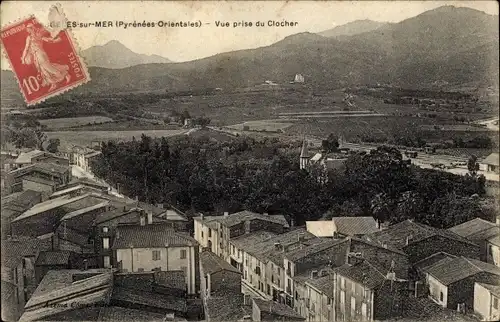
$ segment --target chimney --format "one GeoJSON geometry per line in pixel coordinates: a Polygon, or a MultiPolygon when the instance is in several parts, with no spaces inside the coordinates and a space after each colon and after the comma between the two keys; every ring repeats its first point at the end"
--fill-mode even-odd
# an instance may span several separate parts
{"type": "Polygon", "coordinates": [[[295,226],[295,222],[294,219],[290,219],[290,227],[294,227],[295,226]]]}
{"type": "Polygon", "coordinates": [[[84,270],[85,271],[89,270],[88,269],[88,261],[89,260],[85,259],[83,260],[84,270]]]}
{"type": "Polygon", "coordinates": [[[406,245],[410,245],[409,244],[411,241],[413,237],[414,236],[410,235],[406,237],[406,245]]]}
{"type": "Polygon", "coordinates": [[[135,201],[139,201],[137,194],[135,197],[135,201]]]}
{"type": "Polygon", "coordinates": [[[312,272],[311,270],[310,278],[313,279],[317,278],[318,276],[318,272],[317,270],[313,270],[312,272]]]}
{"type": "Polygon", "coordinates": [[[200,218],[202,222],[204,219],[204,214],[202,213],[200,213],[200,218]]]}
{"type": "Polygon", "coordinates": [[[224,217],[228,217],[229,216],[229,212],[224,212],[224,217]]]}
{"type": "Polygon", "coordinates": [[[152,213],[147,213],[147,222],[148,224],[152,224],[153,222],[153,217],[152,213]]]}

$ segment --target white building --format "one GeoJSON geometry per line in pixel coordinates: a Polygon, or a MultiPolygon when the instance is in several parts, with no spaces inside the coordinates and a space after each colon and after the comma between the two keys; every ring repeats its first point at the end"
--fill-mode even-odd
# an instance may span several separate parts
{"type": "Polygon", "coordinates": [[[177,232],[168,225],[160,224],[151,224],[147,225],[122,225],[117,227],[113,247],[116,258],[120,270],[124,272],[163,271],[176,271],[181,270],[185,272],[188,294],[197,294],[196,284],[198,265],[198,243],[191,237],[185,233],[177,232]]]}

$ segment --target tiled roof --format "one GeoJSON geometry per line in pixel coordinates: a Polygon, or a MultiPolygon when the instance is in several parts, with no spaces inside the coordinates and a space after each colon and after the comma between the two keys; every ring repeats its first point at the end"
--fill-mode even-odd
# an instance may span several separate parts
{"type": "Polygon", "coordinates": [[[123,208],[119,208],[115,209],[99,214],[99,216],[94,220],[93,225],[97,225],[111,220],[128,214],[132,212],[137,213],[137,211],[136,210],[132,210],[128,207],[124,210],[123,208]]]}
{"type": "Polygon", "coordinates": [[[147,212],[151,212],[154,216],[158,216],[166,212],[166,209],[164,209],[154,206],[154,205],[143,202],[138,202],[137,204],[138,208],[140,208],[146,211],[147,212]]]}
{"type": "Polygon", "coordinates": [[[71,255],[71,251],[44,251],[40,252],[38,257],[36,260],[36,265],[65,265],[69,264],[69,260],[71,255]]]}
{"type": "Polygon", "coordinates": [[[438,280],[444,285],[449,285],[481,272],[488,272],[488,273],[500,276],[500,268],[499,268],[492,264],[464,257],[458,257],[453,259],[447,258],[443,259],[432,266],[424,270],[424,271],[438,280]]]}
{"type": "Polygon", "coordinates": [[[496,285],[483,283],[477,283],[479,284],[490,291],[492,294],[498,297],[500,297],[500,285],[496,285]]]}
{"type": "Polygon", "coordinates": [[[109,205],[109,201],[103,201],[103,202],[87,207],[80,209],[76,210],[66,214],[61,220],[68,220],[98,209],[106,207],[109,205]]]}
{"type": "Polygon", "coordinates": [[[373,217],[333,217],[332,220],[333,221],[337,231],[342,234],[350,236],[357,235],[362,235],[372,233],[378,231],[377,223],[373,217]]]}
{"type": "Polygon", "coordinates": [[[481,163],[490,165],[494,165],[499,166],[499,153],[492,153],[486,157],[481,163]]]}
{"type": "Polygon", "coordinates": [[[221,322],[230,321],[237,321],[241,319],[246,315],[251,314],[250,310],[247,310],[243,304],[243,294],[227,294],[223,297],[210,297],[206,299],[206,308],[205,313],[208,318],[213,321],[221,322]]]}
{"type": "Polygon", "coordinates": [[[499,228],[494,223],[484,220],[480,218],[476,218],[474,219],[460,224],[448,229],[450,231],[454,233],[463,237],[471,239],[471,237],[475,235],[484,231],[489,231],[493,228],[499,228]]]}
{"type": "Polygon", "coordinates": [[[70,203],[77,201],[86,197],[88,195],[83,195],[72,198],[65,196],[49,200],[35,205],[20,216],[13,220],[16,221],[21,220],[30,217],[44,212],[56,208],[61,207],[70,203]]]}
{"type": "Polygon", "coordinates": [[[22,261],[23,257],[28,256],[33,256],[37,255],[39,251],[46,250],[50,249],[51,245],[50,240],[41,240],[36,238],[16,236],[15,238],[7,239],[1,241],[1,251],[2,267],[14,268],[22,261]]]}
{"type": "Polygon", "coordinates": [[[442,260],[442,259],[447,258],[452,259],[458,257],[444,252],[439,252],[430,256],[415,263],[414,266],[416,268],[422,270],[429,268],[442,260]]]}
{"type": "Polygon", "coordinates": [[[290,307],[284,304],[269,300],[265,300],[254,298],[253,301],[261,311],[270,314],[280,317],[286,318],[301,319],[306,320],[301,315],[296,312],[290,307]]]}
{"type": "Polygon", "coordinates": [[[194,246],[198,244],[192,237],[185,233],[177,232],[169,226],[158,224],[149,224],[144,226],[136,225],[128,225],[118,226],[116,236],[113,246],[113,249],[120,249],[133,247],[136,248],[161,247],[172,246],[194,246]]]}
{"type": "Polygon", "coordinates": [[[368,262],[365,260],[361,262],[354,265],[345,264],[345,265],[338,267],[334,269],[336,273],[342,276],[350,279],[356,282],[361,284],[370,289],[374,289],[383,284],[385,280],[385,276],[368,262]]]}
{"type": "Polygon", "coordinates": [[[77,186],[66,187],[63,189],[59,190],[55,192],[49,197],[54,198],[55,198],[69,193],[75,191],[85,188],[84,187],[83,185],[75,185],[77,186]]]}
{"type": "Polygon", "coordinates": [[[313,235],[302,228],[298,228],[291,231],[280,234],[273,237],[262,242],[251,245],[246,245],[245,249],[241,249],[250,255],[255,257],[260,260],[265,261],[270,260],[277,264],[283,265],[283,251],[276,251],[275,245],[279,244],[281,246],[285,248],[290,247],[290,245],[295,245],[299,243],[299,238],[303,238],[303,242],[318,238],[313,235]],[[281,261],[280,259],[275,260],[276,256],[281,257],[281,261]]]}
{"type": "Polygon", "coordinates": [[[57,183],[51,180],[46,179],[32,175],[29,175],[22,178],[25,180],[29,181],[46,185],[55,186],[57,185],[57,183]]]}
{"type": "Polygon", "coordinates": [[[285,256],[288,260],[292,261],[296,261],[306,256],[325,250],[342,243],[346,243],[349,241],[346,239],[321,239],[320,238],[313,240],[315,241],[313,244],[305,246],[287,253],[285,256]]]}
{"type": "Polygon", "coordinates": [[[70,167],[68,166],[50,163],[37,163],[33,165],[33,169],[45,172],[63,174],[67,172],[70,172],[70,167]]]}
{"type": "Polygon", "coordinates": [[[265,231],[257,231],[246,234],[233,238],[231,238],[230,243],[236,247],[236,248],[244,250],[251,246],[255,245],[256,243],[260,243],[270,239],[277,235],[276,233],[265,231]]]}
{"type": "Polygon", "coordinates": [[[315,288],[323,293],[327,296],[329,297],[333,297],[334,287],[333,271],[329,272],[324,276],[312,279],[309,279],[306,283],[311,285],[315,288]]]}
{"type": "MultiPolygon", "coordinates": [[[[234,213],[227,216],[222,216],[217,220],[223,225],[229,227],[239,224],[248,220],[253,220],[257,219],[271,222],[283,225],[285,225],[286,220],[283,216],[277,215],[271,216],[263,214],[256,213],[244,210],[240,212],[234,213]]],[[[288,227],[288,224],[285,226],[288,227]]]]}
{"type": "Polygon", "coordinates": [[[239,270],[234,267],[220,257],[213,253],[209,251],[203,251],[200,255],[200,262],[202,267],[205,274],[211,274],[225,270],[241,274],[239,270]]]}
{"type": "Polygon", "coordinates": [[[111,300],[114,302],[116,301],[129,303],[156,308],[163,309],[171,310],[181,312],[186,312],[187,306],[186,299],[178,297],[162,295],[160,296],[156,293],[145,291],[133,288],[116,287],[116,285],[113,289],[111,300]]]}
{"type": "Polygon", "coordinates": [[[465,243],[475,245],[474,243],[448,230],[440,229],[414,222],[409,220],[406,220],[390,226],[384,230],[365,235],[369,240],[376,241],[382,244],[385,243],[402,250],[406,245],[407,238],[409,238],[409,243],[411,244],[433,236],[439,236],[465,243]]]}
{"type": "MultiPolygon", "coordinates": [[[[53,301],[82,293],[86,294],[87,291],[95,290],[97,299],[95,297],[96,302],[100,300],[104,300],[107,294],[111,291],[113,276],[112,272],[110,270],[94,276],[89,277],[79,281],[73,282],[72,279],[72,273],[68,273],[71,277],[71,283],[68,283],[67,276],[64,277],[64,283],[59,284],[55,287],[52,287],[50,291],[42,292],[37,292],[38,288],[25,306],[27,309],[49,301],[53,301]]],[[[47,272],[48,278],[49,280],[53,280],[55,275],[64,274],[63,271],[57,270],[59,271],[51,271],[47,272]]],[[[78,298],[73,298],[73,302],[78,302],[78,298]]],[[[45,284],[46,286],[47,282],[44,283],[45,276],[41,283],[45,284]]]]}
{"type": "Polygon", "coordinates": [[[151,322],[155,321],[159,322],[163,322],[165,315],[163,314],[150,312],[142,310],[133,309],[120,307],[116,306],[110,306],[108,307],[101,307],[99,314],[98,321],[132,321],[136,322],[141,321],[146,321],[151,322]]]}

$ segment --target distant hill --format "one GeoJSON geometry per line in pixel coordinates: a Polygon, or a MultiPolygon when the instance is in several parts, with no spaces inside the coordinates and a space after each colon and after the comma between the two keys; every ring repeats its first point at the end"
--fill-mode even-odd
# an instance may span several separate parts
{"type": "Polygon", "coordinates": [[[97,67],[110,68],[114,69],[130,67],[135,65],[157,63],[172,63],[169,59],[156,55],[149,55],[139,54],[134,52],[116,40],[113,40],[101,46],[93,46],[81,52],[82,55],[89,66],[97,67]]]}
{"type": "Polygon", "coordinates": [[[375,30],[383,26],[388,24],[388,23],[369,20],[355,20],[357,21],[350,22],[346,24],[338,26],[334,28],[318,33],[320,35],[325,37],[329,37],[352,36],[358,34],[375,30]]]}
{"type": "Polygon", "coordinates": [[[223,53],[190,62],[136,65],[121,69],[90,68],[92,81],[72,91],[71,93],[138,91],[169,91],[219,87],[225,89],[252,86],[270,80],[281,84],[290,82],[297,72],[305,76],[305,86],[332,88],[363,84],[390,83],[396,86],[415,88],[431,86],[435,83],[446,82],[453,84],[474,84],[483,86],[498,86],[498,17],[474,9],[445,6],[424,13],[398,23],[383,25],[374,30],[336,38],[326,37],[312,33],[295,34],[269,46],[253,49],[223,53]]]}

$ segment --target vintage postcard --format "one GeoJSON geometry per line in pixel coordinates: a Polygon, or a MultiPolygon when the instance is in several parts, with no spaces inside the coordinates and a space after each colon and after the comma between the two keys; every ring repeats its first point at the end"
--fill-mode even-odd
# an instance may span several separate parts
{"type": "Polygon", "coordinates": [[[500,321],[499,4],[494,1],[2,1],[0,13],[1,75],[1,321],[303,321],[312,322],[377,321],[500,321]]]}

